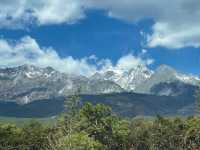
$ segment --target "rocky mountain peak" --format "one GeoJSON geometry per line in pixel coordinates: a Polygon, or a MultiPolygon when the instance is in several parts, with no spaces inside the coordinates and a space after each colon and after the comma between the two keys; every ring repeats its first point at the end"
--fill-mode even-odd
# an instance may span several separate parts
{"type": "Polygon", "coordinates": [[[71,75],[59,72],[50,67],[42,68],[30,65],[25,65],[17,67],[2,69],[0,69],[0,100],[5,100],[3,101],[10,100],[15,101],[21,104],[26,104],[31,102],[37,100],[51,99],[55,97],[61,97],[70,95],[74,94],[81,86],[80,94],[97,94],[110,93],[121,92],[124,90],[120,86],[113,82],[109,81],[92,80],[86,77],[82,76],[75,75],[71,75]]]}
{"type": "Polygon", "coordinates": [[[188,84],[192,86],[196,86],[200,81],[198,77],[182,74],[178,72],[174,69],[166,65],[162,65],[157,68],[155,72],[143,66],[138,66],[133,68],[129,70],[110,70],[103,72],[97,72],[92,76],[88,78],[88,77],[76,75],[71,75],[59,72],[50,67],[42,68],[30,65],[25,65],[17,67],[0,69],[0,100],[14,100],[20,103],[28,103],[36,100],[47,99],[54,97],[64,96],[71,95],[81,87],[81,94],[94,94],[113,93],[128,92],[133,91],[133,92],[149,94],[162,95],[164,94],[171,95],[176,95],[176,91],[182,92],[189,87],[188,84]]]}
{"type": "Polygon", "coordinates": [[[29,71],[30,70],[38,70],[36,69],[40,68],[33,65],[26,64],[16,67],[16,69],[29,71]]]}
{"type": "Polygon", "coordinates": [[[103,80],[110,81],[117,83],[120,86],[127,91],[133,91],[137,85],[147,80],[152,75],[153,71],[150,70],[142,65],[137,65],[139,66],[134,67],[129,70],[107,70],[109,71],[95,73],[91,78],[99,80],[103,80]]]}
{"type": "Polygon", "coordinates": [[[173,68],[167,65],[163,64],[159,66],[155,71],[155,72],[160,73],[167,73],[174,74],[178,72],[173,68]]]}

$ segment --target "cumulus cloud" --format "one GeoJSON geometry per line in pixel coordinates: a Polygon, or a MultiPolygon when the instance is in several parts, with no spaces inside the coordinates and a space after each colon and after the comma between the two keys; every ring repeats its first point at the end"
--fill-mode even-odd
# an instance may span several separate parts
{"type": "Polygon", "coordinates": [[[59,71],[64,72],[70,74],[82,75],[89,76],[93,74],[98,71],[106,71],[110,69],[123,70],[125,71],[135,67],[139,65],[147,66],[151,64],[148,58],[144,59],[140,58],[139,56],[137,57],[130,54],[123,56],[118,60],[116,64],[113,64],[111,60],[109,59],[99,59],[94,55],[87,57],[82,58],[80,59],[76,59],[71,56],[68,56],[64,58],[61,58],[58,54],[55,49],[42,47],[38,44],[36,40],[28,36],[21,38],[21,40],[17,41],[9,41],[11,40],[0,39],[0,67],[12,67],[27,64],[33,65],[41,67],[45,67],[50,66],[59,71]],[[92,62],[90,61],[93,60],[92,62]]]}
{"type": "Polygon", "coordinates": [[[170,24],[163,22],[157,22],[153,27],[153,34],[147,36],[147,43],[149,47],[164,46],[162,47],[172,48],[176,49],[186,47],[193,47],[197,48],[200,47],[200,29],[199,27],[200,23],[196,25],[197,24],[185,24],[185,26],[180,25],[179,23],[175,24],[175,23],[170,24]]]}
{"type": "Polygon", "coordinates": [[[12,41],[10,42],[6,40],[1,39],[0,42],[0,66],[3,67],[10,67],[17,66],[25,64],[29,64],[34,65],[41,67],[45,67],[50,66],[54,68],[59,71],[64,72],[71,74],[89,75],[96,71],[96,67],[93,65],[88,63],[88,58],[76,59],[72,58],[74,57],[69,56],[65,58],[61,58],[54,49],[50,48],[41,48],[36,41],[32,38],[28,36],[27,36],[16,42],[12,41]]]}
{"type": "MultiPolygon", "coordinates": [[[[37,3],[35,7],[30,6],[30,9],[33,9],[33,16],[38,19],[39,24],[52,24],[69,23],[73,23],[80,19],[84,18],[84,9],[82,4],[81,6],[81,1],[79,0],[40,0],[38,4],[37,3]],[[40,7],[36,6],[39,5],[40,7]]],[[[37,0],[35,3],[38,2],[37,0]]]]}
{"type": "Polygon", "coordinates": [[[90,7],[94,7],[107,10],[110,17],[113,17],[125,20],[131,22],[137,22],[143,19],[152,19],[155,23],[152,28],[152,34],[148,35],[147,46],[152,47],[161,46],[169,48],[179,48],[191,46],[192,47],[200,47],[200,19],[199,21],[200,13],[200,0],[170,0],[166,1],[158,0],[100,0],[102,1],[94,0],[86,0],[90,7]]]}
{"type": "Polygon", "coordinates": [[[139,66],[141,66],[145,68],[146,68],[154,63],[154,59],[148,58],[143,58],[143,56],[142,55],[138,56],[134,56],[134,55],[130,53],[130,54],[125,55],[120,58],[119,59],[114,65],[110,59],[106,59],[100,60],[98,65],[101,66],[100,72],[111,71],[122,72],[126,72],[130,70],[131,69],[135,68],[139,66]]]}
{"type": "Polygon", "coordinates": [[[121,57],[118,61],[116,65],[116,69],[117,68],[121,70],[125,69],[126,70],[130,70],[132,68],[136,67],[140,65],[144,66],[151,65],[153,63],[153,59],[145,59],[145,60],[140,57],[137,57],[131,54],[128,54],[128,55],[121,57]]]}
{"type": "Polygon", "coordinates": [[[37,23],[39,25],[53,24],[68,23],[73,23],[80,19],[84,18],[84,12],[83,4],[82,6],[80,0],[1,0],[0,3],[0,27],[17,28],[24,28],[24,26],[37,23]]]}
{"type": "Polygon", "coordinates": [[[25,26],[29,24],[35,23],[39,25],[55,24],[68,23],[73,23],[85,17],[85,11],[92,9],[100,9],[104,10],[108,12],[108,16],[113,17],[131,22],[137,22],[143,19],[148,18],[154,20],[155,23],[152,28],[153,33],[150,35],[148,35],[148,39],[147,44],[149,47],[162,46],[170,48],[180,48],[188,46],[200,47],[200,28],[199,30],[200,22],[199,18],[200,16],[200,0],[170,0],[166,1],[158,0],[0,0],[0,27],[17,28],[25,26]]]}

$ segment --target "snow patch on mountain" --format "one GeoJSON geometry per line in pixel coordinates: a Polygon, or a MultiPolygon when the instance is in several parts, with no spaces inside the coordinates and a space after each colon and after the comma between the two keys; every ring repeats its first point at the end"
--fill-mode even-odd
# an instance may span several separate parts
{"type": "Polygon", "coordinates": [[[115,69],[97,72],[93,75],[89,77],[66,74],[57,71],[50,67],[44,68],[39,68],[34,66],[25,65],[17,67],[0,69],[0,100],[14,100],[20,103],[24,104],[29,103],[36,100],[49,99],[55,97],[66,96],[74,94],[78,91],[82,94],[98,94],[113,93],[130,92],[150,94],[161,95],[174,95],[181,94],[181,92],[187,92],[187,89],[194,89],[190,86],[197,86],[200,82],[200,78],[196,76],[183,74],[178,72],[174,69],[166,65],[162,65],[153,71],[142,65],[139,65],[128,70],[119,69],[115,69]]]}
{"type": "Polygon", "coordinates": [[[129,70],[110,70],[104,72],[100,72],[96,73],[91,77],[92,79],[101,80],[112,81],[116,83],[121,86],[121,87],[127,91],[134,91],[137,86],[143,82],[150,78],[153,73],[154,72],[148,69],[145,66],[139,65],[138,66],[129,70]]]}

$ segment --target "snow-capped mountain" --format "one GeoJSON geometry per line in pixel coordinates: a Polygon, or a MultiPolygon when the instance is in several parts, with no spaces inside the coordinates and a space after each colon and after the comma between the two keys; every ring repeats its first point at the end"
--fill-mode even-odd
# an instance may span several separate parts
{"type": "Polygon", "coordinates": [[[93,75],[89,77],[80,76],[61,73],[57,71],[50,67],[44,68],[40,68],[35,66],[27,65],[17,67],[0,69],[0,100],[5,101],[16,101],[19,103],[24,104],[29,103],[36,100],[51,99],[57,97],[61,97],[71,95],[78,91],[82,94],[98,94],[113,93],[130,92],[150,94],[157,95],[168,95],[172,96],[181,95],[185,93],[189,94],[194,92],[200,82],[200,78],[195,76],[182,74],[178,72],[174,69],[166,65],[162,65],[153,71],[143,66],[138,66],[131,69],[127,71],[121,70],[110,70],[103,72],[98,72],[93,75]]]}
{"type": "Polygon", "coordinates": [[[181,94],[194,87],[198,86],[200,82],[200,78],[195,76],[183,74],[178,72],[170,66],[164,65],[159,66],[155,71],[153,71],[143,66],[140,65],[127,71],[119,70],[112,70],[104,72],[100,72],[93,75],[91,78],[97,80],[101,80],[112,81],[119,85],[124,89],[127,91],[131,91],[137,93],[141,93],[159,95],[165,95],[169,96],[170,95],[172,96],[181,94]]]}
{"type": "Polygon", "coordinates": [[[183,90],[198,86],[200,82],[200,78],[190,75],[186,75],[178,72],[174,69],[173,68],[166,65],[160,65],[162,66],[158,67],[148,80],[137,86],[137,87],[135,90],[135,92],[140,93],[144,93],[160,95],[172,95],[170,96],[179,95],[180,93],[187,92],[183,90]]]}
{"type": "Polygon", "coordinates": [[[25,104],[34,101],[34,100],[51,99],[55,97],[65,96],[73,94],[79,90],[81,94],[98,94],[118,92],[122,92],[124,90],[120,86],[115,83],[111,81],[107,82],[108,81],[98,81],[86,78],[87,77],[82,76],[70,75],[59,72],[50,67],[44,68],[40,68],[33,66],[27,65],[11,68],[0,69],[0,100],[7,101],[16,101],[19,103],[25,104]]]}
{"type": "Polygon", "coordinates": [[[94,74],[91,78],[97,80],[101,80],[112,81],[116,83],[121,86],[121,87],[127,91],[134,91],[136,87],[150,78],[153,73],[154,72],[150,70],[143,66],[140,65],[127,71],[119,70],[111,70],[104,72],[94,74]]]}

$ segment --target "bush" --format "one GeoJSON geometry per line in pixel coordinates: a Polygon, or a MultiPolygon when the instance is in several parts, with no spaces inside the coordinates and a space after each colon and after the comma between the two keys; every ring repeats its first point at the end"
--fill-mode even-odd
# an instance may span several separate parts
{"type": "MultiPolygon", "coordinates": [[[[113,114],[111,108],[102,104],[93,105],[89,103],[87,103],[81,107],[71,107],[67,114],[62,116],[54,127],[47,127],[37,122],[33,121],[22,128],[19,128],[10,124],[0,124],[0,150],[72,150],[197,150],[200,146],[200,117],[191,117],[186,119],[182,118],[164,118],[159,116],[153,119],[138,119],[130,121],[127,119],[123,119],[113,114]]],[[[71,106],[77,106],[76,104],[71,106]]]]}
{"type": "Polygon", "coordinates": [[[64,137],[60,139],[59,143],[61,143],[58,147],[59,150],[99,150],[103,148],[103,145],[99,143],[100,142],[94,140],[93,138],[89,137],[87,133],[82,132],[80,133],[75,133],[64,137]]]}

